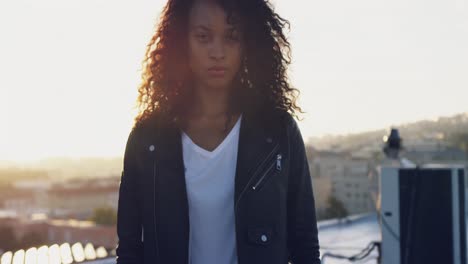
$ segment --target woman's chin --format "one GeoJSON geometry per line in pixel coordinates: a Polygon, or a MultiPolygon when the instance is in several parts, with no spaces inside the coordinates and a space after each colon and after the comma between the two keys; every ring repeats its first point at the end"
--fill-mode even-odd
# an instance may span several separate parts
{"type": "Polygon", "coordinates": [[[207,88],[213,89],[217,89],[222,90],[227,89],[230,87],[231,81],[230,81],[225,78],[210,78],[204,82],[205,86],[207,86],[207,88]]]}

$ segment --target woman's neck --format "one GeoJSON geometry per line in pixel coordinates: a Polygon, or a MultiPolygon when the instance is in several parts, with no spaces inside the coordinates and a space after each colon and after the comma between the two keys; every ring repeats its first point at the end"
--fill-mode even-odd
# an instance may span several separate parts
{"type": "Polygon", "coordinates": [[[220,87],[214,88],[203,86],[196,86],[194,93],[194,102],[193,107],[190,111],[189,115],[193,117],[200,118],[215,119],[224,117],[228,109],[229,105],[229,95],[230,97],[229,89],[220,87]]]}

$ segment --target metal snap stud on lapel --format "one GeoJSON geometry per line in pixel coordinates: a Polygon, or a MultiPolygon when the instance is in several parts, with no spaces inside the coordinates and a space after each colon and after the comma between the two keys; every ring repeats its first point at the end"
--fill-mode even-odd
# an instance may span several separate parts
{"type": "Polygon", "coordinates": [[[262,241],[265,242],[268,240],[267,236],[266,235],[262,235],[261,238],[262,241]]]}
{"type": "Polygon", "coordinates": [[[269,137],[267,139],[266,137],[266,141],[269,143],[272,143],[272,139],[273,138],[269,137]]]}
{"type": "Polygon", "coordinates": [[[149,151],[151,151],[151,152],[155,150],[155,146],[154,145],[150,145],[149,147],[149,151]]]}

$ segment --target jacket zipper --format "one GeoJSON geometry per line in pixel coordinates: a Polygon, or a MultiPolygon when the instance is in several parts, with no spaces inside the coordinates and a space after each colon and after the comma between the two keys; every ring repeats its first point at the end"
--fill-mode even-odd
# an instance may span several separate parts
{"type": "MultiPolygon", "coordinates": [[[[254,190],[256,190],[260,183],[264,180],[266,175],[268,174],[275,164],[275,163],[272,163],[268,168],[263,174],[260,178],[254,185],[252,188],[254,190]]],[[[281,171],[281,162],[282,156],[281,154],[277,154],[276,158],[276,169],[277,171],[281,171]]]]}
{"type": "Polygon", "coordinates": [[[271,151],[267,156],[255,169],[255,171],[253,175],[248,182],[246,186],[242,191],[239,196],[236,202],[235,211],[235,212],[237,216],[238,205],[243,195],[248,188],[251,182],[255,177],[258,172],[258,169],[262,167],[265,162],[269,160],[271,155],[279,148],[279,144],[277,144],[271,151]]]}

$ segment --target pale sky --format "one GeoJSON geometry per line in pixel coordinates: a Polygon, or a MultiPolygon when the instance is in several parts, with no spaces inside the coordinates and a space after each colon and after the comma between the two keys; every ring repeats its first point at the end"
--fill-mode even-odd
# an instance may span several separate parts
{"type": "MultiPolygon", "coordinates": [[[[159,13],[165,1],[79,0],[0,0],[0,160],[28,161],[54,156],[78,157],[83,156],[117,156],[122,155],[135,112],[132,108],[137,94],[137,86],[140,80],[140,64],[159,13]]],[[[391,0],[332,0],[328,1],[274,0],[276,11],[291,22],[290,38],[293,51],[293,63],[290,74],[293,85],[301,90],[300,104],[307,113],[299,124],[304,137],[357,132],[468,111],[468,0],[391,0]]]]}

